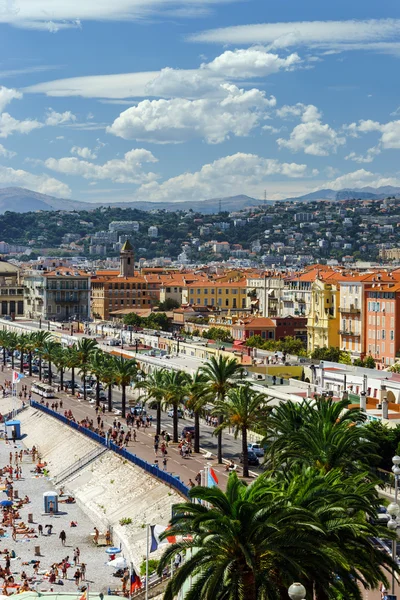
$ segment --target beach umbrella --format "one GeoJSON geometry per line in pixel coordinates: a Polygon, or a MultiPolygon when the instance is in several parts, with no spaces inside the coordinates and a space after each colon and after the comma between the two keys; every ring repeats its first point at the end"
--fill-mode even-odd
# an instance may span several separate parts
{"type": "Polygon", "coordinates": [[[13,501],[9,500],[4,500],[0,501],[0,506],[4,507],[8,507],[13,505],[13,501]]]}
{"type": "Polygon", "coordinates": [[[120,553],[121,551],[122,550],[118,547],[108,547],[105,551],[106,553],[111,555],[120,553]]]}
{"type": "Polygon", "coordinates": [[[107,565],[112,567],[115,569],[123,569],[127,568],[128,564],[126,559],[123,557],[120,557],[108,562],[107,565]]]}

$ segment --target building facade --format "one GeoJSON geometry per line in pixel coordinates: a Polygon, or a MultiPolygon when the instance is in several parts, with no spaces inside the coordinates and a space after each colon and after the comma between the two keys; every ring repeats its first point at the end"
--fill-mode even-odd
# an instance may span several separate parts
{"type": "Polygon", "coordinates": [[[10,316],[13,318],[24,315],[24,290],[21,282],[20,271],[16,266],[4,261],[0,261],[0,290],[1,316],[10,316]]]}

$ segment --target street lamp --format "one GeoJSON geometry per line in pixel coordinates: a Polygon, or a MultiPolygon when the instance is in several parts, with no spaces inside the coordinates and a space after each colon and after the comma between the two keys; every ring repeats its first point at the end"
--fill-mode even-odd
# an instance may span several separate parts
{"type": "Polygon", "coordinates": [[[300,583],[298,582],[294,582],[288,589],[288,594],[291,600],[304,600],[306,596],[306,590],[304,586],[300,583]]]}
{"type": "MultiPolygon", "coordinates": [[[[400,474],[400,456],[396,455],[392,458],[393,467],[392,465],[392,471],[394,475],[395,489],[394,502],[392,502],[388,505],[387,510],[390,518],[387,524],[388,529],[392,531],[397,531],[397,529],[400,525],[398,518],[400,511],[400,507],[398,503],[398,477],[400,474]]],[[[397,539],[393,539],[392,542],[392,559],[395,563],[396,560],[397,539]]],[[[392,577],[392,593],[394,596],[395,590],[395,577],[394,570],[393,568],[392,577]]]]}

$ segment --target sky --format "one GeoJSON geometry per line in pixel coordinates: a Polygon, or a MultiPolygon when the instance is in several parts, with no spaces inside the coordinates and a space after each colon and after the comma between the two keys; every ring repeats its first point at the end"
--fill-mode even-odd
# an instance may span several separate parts
{"type": "Polygon", "coordinates": [[[336,0],[330,3],[319,0],[105,0],[0,0],[0,187],[19,186],[50,195],[89,202],[196,200],[244,194],[257,198],[282,199],[325,188],[338,189],[400,185],[400,9],[398,0],[336,0]]]}

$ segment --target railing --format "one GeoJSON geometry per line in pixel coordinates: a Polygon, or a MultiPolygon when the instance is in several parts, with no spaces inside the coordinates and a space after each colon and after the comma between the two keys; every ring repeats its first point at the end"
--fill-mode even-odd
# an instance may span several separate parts
{"type": "Polygon", "coordinates": [[[55,480],[57,485],[66,479],[79,471],[88,465],[99,457],[104,453],[107,452],[107,447],[102,447],[100,448],[96,448],[92,451],[87,454],[68,468],[64,469],[61,473],[56,476],[55,480]]]}
{"type": "Polygon", "coordinates": [[[182,482],[180,478],[164,471],[160,470],[157,465],[151,464],[124,448],[120,448],[112,442],[108,441],[103,437],[58,413],[37,402],[31,400],[31,406],[53,417],[90,438],[105,447],[109,448],[116,453],[145,471],[173,488],[178,492],[186,497],[188,496],[189,488],[182,482]]]}

